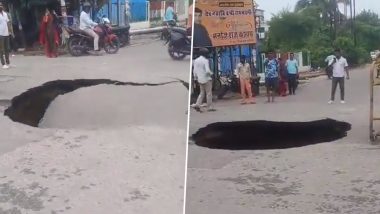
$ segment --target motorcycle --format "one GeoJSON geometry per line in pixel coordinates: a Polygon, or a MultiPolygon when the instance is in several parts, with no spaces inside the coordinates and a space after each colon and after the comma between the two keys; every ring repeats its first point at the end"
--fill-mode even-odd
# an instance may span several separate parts
{"type": "Polygon", "coordinates": [[[170,28],[175,27],[177,27],[176,21],[166,21],[165,23],[164,21],[164,26],[161,33],[161,40],[167,40],[169,38],[170,34],[170,28]]]}
{"type": "Polygon", "coordinates": [[[225,76],[221,76],[219,80],[220,83],[217,85],[220,85],[220,87],[214,90],[217,90],[217,95],[218,99],[223,99],[223,98],[227,93],[229,91],[235,92],[239,92],[239,79],[234,75],[229,75],[225,76]]]}
{"type": "MultiPolygon", "coordinates": [[[[93,49],[93,38],[86,33],[86,32],[79,29],[75,29],[67,26],[66,31],[69,33],[68,48],[69,53],[73,56],[81,56],[87,53],[93,49]]],[[[109,54],[113,54],[117,53],[120,47],[120,43],[118,37],[114,34],[112,32],[110,25],[105,22],[97,25],[94,30],[99,36],[99,47],[100,49],[104,48],[105,52],[109,54]]]]}
{"type": "Polygon", "coordinates": [[[120,47],[124,47],[130,44],[130,40],[129,29],[128,29],[124,31],[119,31],[115,32],[115,33],[119,39],[120,45],[120,47]]]}
{"type": "Polygon", "coordinates": [[[187,30],[184,28],[177,27],[173,27],[169,29],[169,35],[166,40],[166,44],[168,44],[168,52],[172,59],[177,60],[181,60],[185,58],[186,56],[191,54],[191,40],[192,39],[187,36],[187,30]]]}

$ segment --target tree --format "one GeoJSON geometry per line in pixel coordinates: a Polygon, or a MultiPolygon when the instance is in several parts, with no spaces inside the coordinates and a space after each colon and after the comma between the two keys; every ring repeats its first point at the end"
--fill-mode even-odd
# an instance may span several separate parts
{"type": "Polygon", "coordinates": [[[369,10],[365,10],[356,16],[356,21],[369,24],[369,25],[378,26],[380,25],[380,21],[379,16],[378,14],[373,12],[369,10]]]}
{"type": "Polygon", "coordinates": [[[310,6],[311,2],[311,0],[300,0],[296,3],[295,10],[296,12],[300,11],[310,6]]]}
{"type": "Polygon", "coordinates": [[[357,37],[357,41],[360,46],[364,48],[369,52],[376,49],[380,49],[380,20],[378,15],[377,14],[370,11],[363,11],[363,12],[359,14],[356,18],[356,23],[355,25],[357,37]]]}
{"type": "MultiPolygon", "coordinates": [[[[369,52],[375,49],[380,49],[380,20],[378,15],[370,11],[364,11],[356,17],[356,30],[357,40],[360,45],[355,46],[352,35],[350,22],[344,22],[338,23],[342,15],[338,10],[336,0],[299,0],[294,11],[285,10],[275,15],[269,23],[270,27],[267,40],[265,42],[264,48],[277,50],[281,52],[294,51],[311,51],[311,57],[312,65],[316,67],[323,67],[325,64],[324,60],[326,56],[332,53],[334,48],[338,47],[342,49],[350,64],[361,64],[369,60],[369,52]]],[[[345,20],[352,21],[347,16],[345,20]]]]}
{"type": "Polygon", "coordinates": [[[284,10],[279,14],[273,17],[269,23],[270,27],[271,25],[268,37],[270,37],[273,47],[286,51],[297,49],[302,49],[306,44],[309,38],[312,34],[314,29],[318,27],[318,19],[317,19],[311,15],[313,13],[308,12],[309,15],[305,16],[304,13],[295,13],[288,11],[284,10]]]}

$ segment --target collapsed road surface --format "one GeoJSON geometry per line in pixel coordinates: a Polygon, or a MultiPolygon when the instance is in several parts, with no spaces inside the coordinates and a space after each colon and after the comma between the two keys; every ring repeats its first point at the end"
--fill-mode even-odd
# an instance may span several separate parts
{"type": "Polygon", "coordinates": [[[347,131],[351,130],[351,125],[345,122],[338,121],[331,119],[325,119],[321,120],[304,122],[282,122],[266,121],[262,120],[258,121],[245,121],[221,122],[210,124],[205,127],[200,129],[192,136],[191,140],[194,140],[196,145],[214,149],[241,150],[265,150],[282,149],[297,148],[322,143],[332,142],[344,137],[347,136],[347,131]]]}
{"type": "MultiPolygon", "coordinates": [[[[94,86],[102,84],[112,85],[117,86],[161,86],[175,83],[175,81],[160,83],[139,83],[125,82],[103,79],[80,79],[76,80],[59,80],[48,82],[40,86],[31,89],[15,97],[11,100],[11,104],[3,113],[14,121],[33,126],[38,127],[47,109],[53,100],[60,95],[72,92],[80,88],[94,86]]],[[[131,87],[127,89],[125,87],[118,95],[126,94],[124,90],[128,90],[131,94],[131,87]]],[[[90,102],[89,104],[96,107],[96,103],[90,102]]],[[[89,96],[92,96],[94,91],[90,90],[89,96]]],[[[115,94],[115,93],[108,94],[107,92],[106,97],[115,94]]],[[[102,90],[98,93],[94,93],[97,95],[102,94],[102,90]]],[[[80,109],[73,109],[74,112],[78,112],[80,109]]],[[[63,104],[64,108],[70,102],[63,104]]],[[[130,105],[121,107],[124,108],[135,105],[130,105]]],[[[103,111],[108,109],[106,108],[100,110],[103,111]]],[[[83,104],[83,101],[78,103],[83,104]]],[[[180,81],[176,82],[180,84],[180,81]]],[[[104,103],[104,100],[100,101],[104,103]]],[[[57,115],[53,115],[54,118],[57,115]]],[[[130,102],[131,100],[126,100],[130,102]]]]}
{"type": "MultiPolygon", "coordinates": [[[[39,128],[12,121],[8,116],[0,116],[0,213],[121,213],[143,213],[174,214],[182,212],[186,142],[186,128],[188,91],[183,81],[189,80],[189,60],[179,62],[173,61],[168,57],[161,43],[153,42],[145,45],[121,49],[119,54],[96,57],[73,58],[64,56],[56,59],[47,59],[43,57],[27,57],[17,56],[11,59],[17,67],[2,72],[0,76],[0,110],[4,112],[8,108],[7,114],[14,113],[12,99],[29,90],[57,80],[65,81],[78,80],[82,81],[100,80],[104,81],[117,80],[117,84],[97,84],[66,91],[48,95],[48,104],[34,122],[39,121],[39,128]],[[151,83],[155,85],[123,84],[123,82],[134,83],[151,83]],[[174,82],[169,84],[159,83],[174,82]]],[[[21,102],[30,99],[27,95],[27,99],[21,99],[20,106],[24,108],[29,104],[21,102]]]]}

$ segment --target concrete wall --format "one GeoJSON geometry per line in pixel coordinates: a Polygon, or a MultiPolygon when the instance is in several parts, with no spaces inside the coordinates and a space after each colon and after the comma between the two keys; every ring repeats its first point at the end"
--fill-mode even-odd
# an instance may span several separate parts
{"type": "MultiPolygon", "coordinates": [[[[149,20],[148,20],[144,22],[135,22],[130,24],[132,30],[137,30],[147,28],[149,28],[153,22],[151,24],[151,19],[155,20],[159,19],[163,20],[168,1],[157,1],[150,4],[149,5],[149,20]]],[[[189,6],[189,0],[175,0],[175,9],[178,15],[178,18],[181,23],[185,23],[188,18],[189,10],[188,12],[189,6]]]]}

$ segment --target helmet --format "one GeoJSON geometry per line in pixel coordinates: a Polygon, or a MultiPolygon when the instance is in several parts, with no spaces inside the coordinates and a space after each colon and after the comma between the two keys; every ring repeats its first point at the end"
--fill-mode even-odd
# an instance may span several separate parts
{"type": "Polygon", "coordinates": [[[102,18],[104,23],[106,24],[110,24],[111,23],[109,19],[106,17],[104,17],[102,18]]]}

